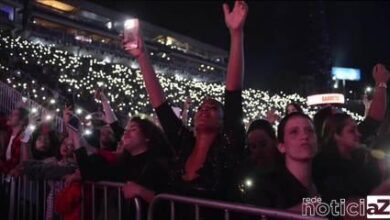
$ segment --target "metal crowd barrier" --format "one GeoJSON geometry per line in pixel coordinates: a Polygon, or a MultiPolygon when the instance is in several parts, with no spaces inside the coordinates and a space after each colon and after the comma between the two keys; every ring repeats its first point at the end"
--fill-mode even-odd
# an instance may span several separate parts
{"type": "MultiPolygon", "coordinates": [[[[121,189],[122,190],[123,183],[110,182],[104,181],[98,182],[85,182],[82,194],[85,194],[86,185],[91,187],[91,200],[92,202],[90,219],[95,220],[96,218],[96,203],[95,203],[97,195],[97,189],[101,189],[103,192],[103,206],[104,214],[103,216],[104,220],[113,219],[112,216],[108,216],[108,199],[109,201],[108,195],[111,188],[111,195],[117,194],[117,207],[110,207],[118,210],[118,215],[116,219],[122,220],[123,200],[121,189]]],[[[135,220],[141,220],[141,203],[139,199],[135,197],[134,201],[135,207],[135,220]]],[[[84,202],[81,210],[82,214],[82,219],[85,219],[86,213],[85,206],[84,202]]],[[[82,196],[85,198],[85,195],[82,196]]]]}
{"type": "Polygon", "coordinates": [[[42,195],[42,198],[46,198],[47,194],[47,183],[42,182],[38,181],[32,181],[25,177],[20,177],[16,178],[3,175],[1,175],[1,181],[0,190],[2,190],[2,199],[8,207],[8,216],[8,220],[21,219],[42,219],[42,216],[44,216],[44,210],[46,206],[46,199],[41,199],[40,200],[40,195],[42,195]]]}
{"type": "Polygon", "coordinates": [[[175,220],[175,214],[176,212],[175,207],[175,203],[187,204],[194,207],[195,211],[194,216],[196,220],[200,220],[200,208],[210,208],[223,211],[224,216],[224,220],[229,220],[232,212],[247,215],[259,216],[264,217],[272,217],[280,219],[299,220],[319,220],[324,218],[311,217],[307,217],[289,212],[272,209],[260,208],[243,204],[233,203],[203,199],[186,197],[182,196],[167,194],[161,194],[156,196],[149,206],[148,215],[148,220],[153,220],[156,207],[156,203],[164,200],[169,201],[170,205],[170,220],[175,220]]]}
{"type": "MultiPolygon", "coordinates": [[[[9,207],[2,207],[8,214],[8,218],[5,213],[0,213],[0,219],[17,220],[21,219],[24,220],[33,220],[48,219],[47,216],[54,216],[54,199],[52,204],[48,204],[47,200],[53,185],[56,184],[63,189],[64,185],[64,181],[40,180],[29,180],[26,176],[16,177],[11,177],[0,174],[0,201],[9,207]]],[[[122,213],[126,209],[130,210],[132,207],[123,205],[127,202],[123,198],[121,191],[123,184],[121,183],[105,182],[84,182],[81,188],[81,199],[80,204],[81,208],[80,219],[106,219],[119,219],[119,220],[123,219],[122,213]],[[113,208],[112,203],[108,203],[109,195],[116,196],[117,205],[114,210],[108,210],[113,208]],[[98,197],[99,189],[102,190],[103,196],[98,197]],[[110,211],[115,213],[116,218],[113,218],[113,215],[108,214],[110,211]],[[98,209],[97,204],[103,205],[103,209],[98,209]],[[90,188],[90,194],[86,195],[85,191],[90,188]],[[85,208],[89,206],[90,210],[85,208]],[[87,202],[91,203],[86,205],[87,202]]],[[[136,198],[134,201],[134,208],[135,216],[130,219],[141,220],[141,205],[140,200],[136,198]]]]}

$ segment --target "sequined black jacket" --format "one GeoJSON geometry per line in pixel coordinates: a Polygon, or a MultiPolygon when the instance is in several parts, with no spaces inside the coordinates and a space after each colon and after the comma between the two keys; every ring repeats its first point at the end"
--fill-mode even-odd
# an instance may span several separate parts
{"type": "Polygon", "coordinates": [[[206,160],[202,168],[197,172],[199,177],[192,181],[184,181],[182,178],[185,168],[185,164],[195,145],[195,137],[192,131],[189,130],[174,113],[168,102],[163,103],[162,105],[156,108],[157,115],[162,126],[169,141],[176,151],[176,157],[171,169],[171,192],[182,195],[191,196],[214,199],[225,199],[227,190],[231,185],[237,168],[242,160],[244,152],[245,133],[245,129],[242,121],[243,117],[242,102],[241,91],[225,91],[225,97],[223,130],[209,150],[206,160]]]}

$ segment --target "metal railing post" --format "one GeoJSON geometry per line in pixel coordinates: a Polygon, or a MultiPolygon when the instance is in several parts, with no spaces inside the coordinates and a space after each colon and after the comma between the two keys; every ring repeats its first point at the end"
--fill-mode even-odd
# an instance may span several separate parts
{"type": "Polygon", "coordinates": [[[21,206],[20,202],[21,204],[21,198],[22,200],[21,196],[22,188],[22,177],[18,177],[17,180],[18,180],[17,182],[18,186],[17,195],[17,219],[19,220],[20,218],[21,206]]]}
{"type": "Polygon", "coordinates": [[[170,219],[173,220],[175,219],[175,206],[173,201],[171,201],[170,204],[170,217],[171,215],[170,219]]]}
{"type": "Polygon", "coordinates": [[[142,216],[141,207],[142,209],[141,204],[141,203],[139,199],[137,198],[134,199],[134,200],[136,208],[136,218],[134,219],[139,220],[141,220],[142,216]]]}
{"type": "Polygon", "coordinates": [[[14,210],[15,204],[15,178],[13,177],[11,177],[10,187],[9,202],[10,200],[9,207],[9,211],[8,216],[9,220],[13,220],[14,219],[15,209],[14,210]]]}
{"type": "MultiPolygon", "coordinates": [[[[36,181],[36,220],[39,220],[40,204],[39,199],[40,195],[39,191],[40,181],[36,181]]],[[[42,199],[46,200],[45,198],[42,199]]]]}
{"type": "Polygon", "coordinates": [[[199,211],[200,213],[199,206],[198,205],[195,205],[195,220],[199,220],[200,216],[200,214],[199,211]]]}
{"type": "Polygon", "coordinates": [[[95,185],[93,182],[91,187],[92,193],[92,214],[91,212],[92,216],[92,220],[95,220],[95,198],[96,200],[95,193],[95,185]]]}
{"type": "Polygon", "coordinates": [[[118,187],[118,213],[119,211],[118,215],[119,213],[118,219],[121,220],[122,218],[122,206],[121,208],[122,202],[122,198],[121,189],[122,188],[118,187]]]}
{"type": "MultiPolygon", "coordinates": [[[[108,219],[108,212],[107,210],[108,206],[107,201],[108,197],[107,192],[108,188],[116,188],[118,193],[118,212],[119,210],[118,217],[120,219],[122,219],[122,211],[123,209],[121,189],[124,185],[123,183],[111,182],[104,181],[94,182],[86,181],[88,182],[84,182],[82,189],[84,189],[86,185],[92,185],[92,194],[93,212],[93,216],[95,216],[95,212],[96,210],[94,207],[95,197],[96,199],[95,191],[97,187],[103,187],[104,199],[103,203],[104,207],[104,219],[108,219]]],[[[142,218],[141,201],[137,198],[134,199],[135,208],[136,212],[135,213],[135,220],[141,220],[142,218]]]]}
{"type": "Polygon", "coordinates": [[[225,209],[224,212],[224,220],[230,220],[230,215],[229,210],[225,209]]]}
{"type": "Polygon", "coordinates": [[[104,219],[106,220],[108,219],[108,215],[107,202],[107,186],[104,186],[104,190],[103,188],[104,192],[104,219]]]}

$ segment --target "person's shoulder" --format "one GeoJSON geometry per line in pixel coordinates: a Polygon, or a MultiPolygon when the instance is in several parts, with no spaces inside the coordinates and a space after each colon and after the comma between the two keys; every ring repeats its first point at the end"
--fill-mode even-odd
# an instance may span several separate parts
{"type": "Polygon", "coordinates": [[[276,187],[277,188],[279,184],[281,177],[282,173],[278,170],[270,170],[256,169],[251,172],[248,172],[246,179],[253,179],[253,182],[255,182],[256,186],[261,188],[270,190],[276,187]]]}
{"type": "Polygon", "coordinates": [[[324,166],[329,167],[336,166],[338,162],[340,159],[339,155],[335,153],[326,152],[324,151],[320,151],[314,158],[312,163],[313,165],[313,167],[320,166],[324,166]]]}

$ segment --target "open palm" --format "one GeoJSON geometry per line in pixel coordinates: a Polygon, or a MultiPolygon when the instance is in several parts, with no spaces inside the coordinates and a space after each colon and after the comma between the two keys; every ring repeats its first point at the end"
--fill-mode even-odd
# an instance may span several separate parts
{"type": "Polygon", "coordinates": [[[248,6],[245,2],[241,0],[237,0],[232,11],[231,12],[227,3],[223,4],[223,8],[225,20],[225,22],[227,26],[230,30],[239,30],[243,28],[247,14],[248,10],[248,6]]]}

